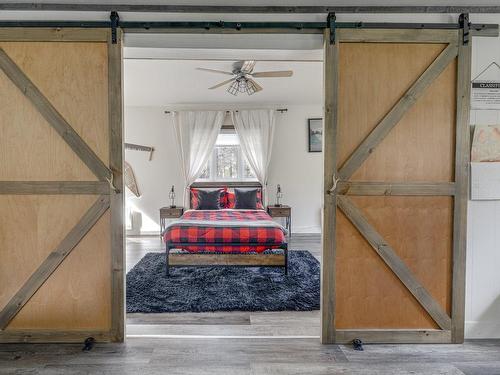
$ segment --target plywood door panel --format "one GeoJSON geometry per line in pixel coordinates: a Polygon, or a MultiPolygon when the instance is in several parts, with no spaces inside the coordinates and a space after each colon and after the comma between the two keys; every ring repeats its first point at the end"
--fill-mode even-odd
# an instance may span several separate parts
{"type": "MultiPolygon", "coordinates": [[[[103,216],[98,223],[21,311],[7,328],[41,328],[47,329],[66,328],[109,328],[109,295],[111,290],[109,276],[110,253],[106,250],[109,243],[109,217],[103,216]]],[[[75,224],[95,200],[95,196],[0,196],[0,240],[2,245],[0,249],[0,286],[0,310],[4,306],[75,224]],[[19,230],[23,230],[23,236],[19,236],[19,230]]]]}
{"type": "Polygon", "coordinates": [[[417,278],[447,313],[451,315],[451,290],[453,203],[452,197],[352,197],[352,201],[360,208],[375,228],[395,250],[397,254],[405,263],[417,278]]]}
{"type": "MultiPolygon", "coordinates": [[[[451,197],[351,197],[352,201],[360,208],[374,227],[394,249],[417,278],[447,313],[451,315],[451,279],[452,201],[451,197]]],[[[345,218],[339,224],[342,229],[338,236],[337,284],[343,287],[337,289],[338,301],[348,299],[350,307],[348,308],[340,303],[337,318],[338,328],[437,328],[435,324],[421,308],[415,309],[418,304],[401,283],[383,263],[360,235],[345,218]],[[362,316],[350,312],[354,306],[364,306],[362,316]],[[370,312],[366,313],[366,301],[370,301],[370,312]],[[364,279],[355,275],[371,275],[364,279]],[[411,306],[411,309],[400,310],[406,305],[411,306]]]]}
{"type": "MultiPolygon", "coordinates": [[[[446,326],[449,330],[451,310],[452,282],[453,188],[447,196],[384,196],[384,188],[366,196],[351,196],[347,198],[358,208],[369,224],[382,238],[381,247],[389,245],[406,269],[399,272],[409,272],[412,280],[416,280],[416,290],[423,287],[444,317],[445,324],[436,322],[421,304],[391,269],[364,236],[362,228],[357,227],[337,208],[335,271],[335,328],[341,330],[371,329],[376,330],[420,330],[439,329],[446,326]]],[[[341,43],[339,49],[339,80],[337,96],[338,109],[337,134],[337,169],[341,168],[344,163],[421,75],[449,45],[441,43],[427,44],[381,43],[341,43]]],[[[408,110],[383,140],[376,146],[349,179],[341,183],[347,186],[350,180],[361,184],[388,183],[403,184],[407,182],[447,183],[455,180],[454,170],[456,111],[456,85],[457,63],[452,54],[451,61],[408,110]]]]}
{"type": "Polygon", "coordinates": [[[69,123],[106,165],[108,165],[109,153],[108,107],[108,74],[107,43],[75,43],[69,42],[61,43],[39,42],[1,42],[0,45],[9,56],[23,71],[69,123]]]}
{"type": "Polygon", "coordinates": [[[0,131],[2,135],[0,139],[0,157],[3,161],[0,165],[0,180],[5,181],[93,181],[97,180],[95,176],[48,123],[37,110],[21,92],[7,77],[0,69],[0,131]]]}
{"type": "MultiPolygon", "coordinates": [[[[120,288],[112,283],[112,269],[111,232],[120,233],[120,222],[111,223],[111,212],[108,204],[101,209],[104,213],[84,236],[70,248],[68,254],[0,334],[0,339],[29,340],[32,331],[34,340],[42,338],[35,332],[43,332],[48,340],[47,332],[54,332],[54,338],[72,340],[82,332],[93,332],[99,337],[111,338],[122,334],[112,330],[112,287],[120,288]]],[[[106,168],[109,164],[110,146],[110,109],[108,105],[108,71],[121,61],[108,62],[108,43],[103,42],[0,42],[0,47],[80,137],[106,168]]],[[[65,195],[19,195],[14,191],[0,196],[0,307],[0,313],[8,305],[12,306],[12,298],[54,250],[59,248],[64,238],[75,229],[96,201],[96,195],[87,195],[83,189],[81,194],[65,195]]],[[[0,158],[0,181],[97,181],[96,177],[38,111],[21,90],[13,84],[0,68],[0,158]]],[[[121,149],[121,130],[119,125],[114,134],[115,148],[121,149]]],[[[119,173],[122,169],[118,164],[114,169],[119,173]]],[[[122,111],[119,105],[114,113],[122,111]]]]}
{"type": "Polygon", "coordinates": [[[92,203],[95,198],[91,196],[42,196],[0,195],[0,239],[1,243],[0,252],[1,259],[0,266],[0,309],[4,307],[7,302],[78,221],[92,203]]]}
{"type": "Polygon", "coordinates": [[[111,254],[109,250],[110,236],[110,218],[108,210],[97,223],[42,286],[8,326],[8,330],[24,329],[36,329],[40,327],[50,330],[96,330],[109,331],[111,327],[111,277],[110,270],[111,254]]]}
{"type": "Polygon", "coordinates": [[[410,329],[421,328],[432,329],[439,328],[436,324],[405,287],[378,256],[341,211],[337,208],[336,285],[336,306],[335,315],[336,329],[399,329],[406,328],[410,329]]]}
{"type": "Polygon", "coordinates": [[[443,44],[408,44],[374,43],[340,43],[339,61],[338,114],[339,118],[338,167],[340,167],[362,141],[409,88],[445,47],[443,44]]]}
{"type": "Polygon", "coordinates": [[[413,107],[408,111],[397,125],[372,153],[361,167],[352,176],[353,181],[365,181],[432,182],[447,182],[454,181],[455,106],[454,102],[456,94],[455,80],[456,74],[456,63],[452,63],[431,85],[413,107]]]}

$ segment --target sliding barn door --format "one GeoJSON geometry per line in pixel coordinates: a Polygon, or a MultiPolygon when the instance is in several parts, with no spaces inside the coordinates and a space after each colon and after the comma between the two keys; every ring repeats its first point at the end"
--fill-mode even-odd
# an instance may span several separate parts
{"type": "Polygon", "coordinates": [[[325,196],[322,334],[322,342],[348,342],[358,337],[365,342],[463,342],[465,271],[465,252],[469,119],[470,45],[463,45],[459,30],[338,30],[337,44],[327,44],[325,50],[325,196]]]}
{"type": "Polygon", "coordinates": [[[91,335],[98,341],[123,341],[123,244],[121,50],[120,34],[116,44],[111,43],[109,29],[0,29],[0,332],[0,342],[61,342],[82,341],[91,335]]]}

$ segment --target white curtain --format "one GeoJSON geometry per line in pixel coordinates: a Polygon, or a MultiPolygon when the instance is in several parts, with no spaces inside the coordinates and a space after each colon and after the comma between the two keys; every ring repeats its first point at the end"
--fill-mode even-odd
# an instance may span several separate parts
{"type": "MultiPolygon", "coordinates": [[[[260,109],[258,110],[244,110],[232,112],[232,118],[235,129],[239,136],[241,148],[244,156],[259,182],[261,183],[264,190],[266,189],[268,174],[268,167],[270,162],[272,150],[275,125],[275,110],[260,109]]],[[[267,194],[264,194],[264,198],[267,202],[267,194]]]]}
{"type": "Polygon", "coordinates": [[[185,184],[184,195],[184,203],[185,207],[189,207],[189,195],[187,194],[189,187],[201,174],[212,152],[222,125],[225,115],[224,111],[178,111],[172,113],[175,134],[177,139],[178,151],[185,184]]]}

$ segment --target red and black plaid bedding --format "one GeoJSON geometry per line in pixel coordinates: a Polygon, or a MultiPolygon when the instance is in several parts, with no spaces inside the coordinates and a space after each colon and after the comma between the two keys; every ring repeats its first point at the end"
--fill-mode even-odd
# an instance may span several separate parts
{"type": "Polygon", "coordinates": [[[272,221],[271,217],[263,210],[189,210],[178,220],[170,224],[163,234],[164,242],[179,244],[189,244],[180,247],[190,252],[222,252],[227,253],[238,252],[262,252],[268,249],[279,248],[285,241],[286,230],[280,225],[272,221]],[[217,243],[217,245],[205,245],[209,243],[217,243]]]}

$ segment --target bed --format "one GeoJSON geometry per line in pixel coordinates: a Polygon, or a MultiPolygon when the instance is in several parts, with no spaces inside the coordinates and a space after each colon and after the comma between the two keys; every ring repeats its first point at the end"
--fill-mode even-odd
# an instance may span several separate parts
{"type": "MultiPolygon", "coordinates": [[[[259,209],[241,209],[225,208],[213,210],[188,209],[181,218],[170,223],[162,234],[166,247],[166,275],[168,276],[171,267],[186,266],[252,266],[283,267],[286,275],[288,271],[288,245],[286,241],[286,229],[278,223],[274,222],[261,205],[259,209]]],[[[191,188],[202,189],[212,189],[222,187],[213,183],[195,184],[191,188]]],[[[257,183],[234,183],[227,188],[231,189],[236,188],[255,187],[257,183]]]]}

